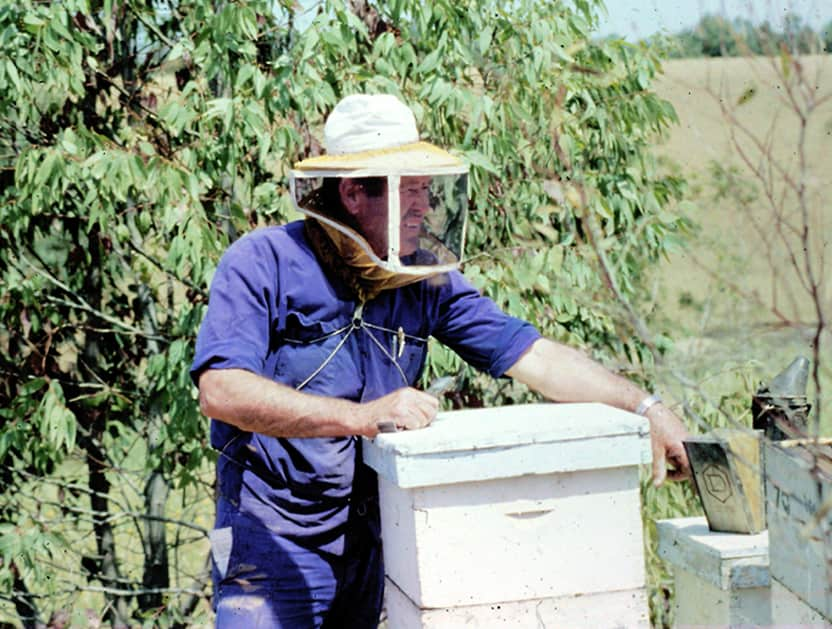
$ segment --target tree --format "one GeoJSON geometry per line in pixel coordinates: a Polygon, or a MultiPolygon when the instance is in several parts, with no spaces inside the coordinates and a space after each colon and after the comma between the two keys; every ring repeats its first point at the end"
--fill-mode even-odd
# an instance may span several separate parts
{"type": "Polygon", "coordinates": [[[809,25],[805,24],[802,17],[797,14],[789,12],[785,15],[783,21],[783,36],[785,44],[793,55],[817,54],[822,50],[823,44],[820,35],[813,30],[809,25]]]}
{"type": "Polygon", "coordinates": [[[737,35],[730,21],[718,15],[705,15],[699,22],[695,30],[702,42],[702,49],[705,56],[714,57],[735,56],[737,52],[737,35]]]}
{"type": "Polygon", "coordinates": [[[205,495],[203,468],[211,456],[186,369],[213,262],[234,231],[259,219],[245,208],[257,201],[271,207],[267,159],[296,151],[297,132],[290,123],[277,117],[274,99],[263,99],[265,56],[282,45],[270,2],[216,7],[198,2],[163,7],[153,3],[6,3],[2,8],[2,133],[3,175],[0,327],[3,331],[0,452],[5,486],[12,492],[1,513],[4,580],[21,617],[43,619],[37,601],[46,596],[45,610],[69,609],[77,591],[103,592],[109,621],[116,627],[163,612],[170,622],[191,612],[206,586],[204,554],[184,566],[179,559],[205,537],[206,517],[197,522],[195,494],[205,495]],[[173,488],[186,508],[172,517],[168,498],[173,488]]]}
{"type": "Polygon", "coordinates": [[[705,14],[693,29],[686,29],[679,32],[672,37],[676,44],[670,52],[671,56],[684,58],[701,56],[712,57],[738,56],[747,54],[760,55],[778,55],[782,47],[786,47],[793,54],[815,54],[823,50],[825,34],[823,28],[817,33],[796,13],[787,13],[783,19],[783,31],[776,31],[767,20],[757,25],[744,18],[736,18],[730,21],[719,15],[705,14]]]}
{"type": "Polygon", "coordinates": [[[749,52],[752,54],[769,56],[776,54],[779,50],[783,38],[781,33],[776,32],[768,21],[764,21],[763,23],[756,27],[749,25],[750,29],[747,32],[747,40],[749,43],[749,52]]]}
{"type": "MultiPolygon", "coordinates": [[[[649,156],[650,142],[676,120],[673,108],[649,91],[660,62],[656,51],[618,41],[590,42],[595,3],[523,0],[508,7],[499,2],[325,2],[302,31],[300,10],[291,0],[224,3],[189,0],[163,2],[72,0],[61,3],[4,1],[0,7],[0,364],[0,472],[6,489],[0,511],[0,583],[11,606],[26,625],[68,615],[75,624],[86,624],[86,614],[103,614],[112,625],[184,623],[208,594],[205,548],[211,513],[210,449],[187,370],[216,260],[230,241],[251,228],[291,216],[285,174],[293,160],[319,151],[319,125],[340,96],[355,91],[391,91],[413,105],[425,137],[460,152],[472,165],[470,250],[482,252],[467,265],[468,274],[512,313],[536,321],[546,333],[613,356],[649,363],[653,349],[631,336],[632,309],[615,309],[610,293],[627,302],[642,291],[644,267],[656,261],[686,227],[669,209],[682,191],[681,179],[660,174],[649,156]]],[[[459,405],[518,400],[524,396],[466,373],[455,399],[459,405]]],[[[428,372],[461,369],[456,358],[435,347],[428,372]]]]}

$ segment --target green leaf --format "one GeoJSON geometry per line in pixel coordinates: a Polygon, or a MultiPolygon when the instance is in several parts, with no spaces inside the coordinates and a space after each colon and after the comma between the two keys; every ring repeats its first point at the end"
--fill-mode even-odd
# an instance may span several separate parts
{"type": "Polygon", "coordinates": [[[40,187],[45,185],[47,181],[51,179],[57,172],[59,164],[59,155],[54,151],[50,150],[46,151],[45,156],[38,168],[36,176],[34,181],[34,185],[40,187]]]}
{"type": "Polygon", "coordinates": [[[12,60],[13,59],[7,59],[5,65],[6,72],[9,77],[14,85],[15,89],[19,92],[21,91],[21,87],[20,78],[17,68],[12,60]]]}
{"type": "Polygon", "coordinates": [[[395,76],[396,71],[392,64],[388,60],[384,58],[377,58],[374,63],[374,67],[377,72],[382,75],[389,76],[395,76]]]}
{"type": "Polygon", "coordinates": [[[428,74],[433,72],[439,64],[442,51],[438,48],[436,48],[421,61],[415,71],[419,74],[428,74]]]}
{"type": "Polygon", "coordinates": [[[463,154],[466,161],[473,166],[475,166],[498,176],[499,172],[494,164],[484,155],[478,151],[473,149],[464,151],[463,154]]]}
{"type": "Polygon", "coordinates": [[[62,148],[70,155],[76,155],[78,152],[78,137],[71,128],[65,131],[63,137],[61,144],[62,148]]]}
{"type": "Polygon", "coordinates": [[[377,37],[373,45],[373,55],[379,59],[386,57],[389,55],[396,43],[393,34],[389,32],[386,32],[377,37]]]}
{"type": "Polygon", "coordinates": [[[223,124],[225,129],[230,128],[233,114],[233,99],[229,98],[219,98],[208,101],[205,114],[205,120],[210,120],[216,118],[222,118],[223,124]]]}
{"type": "Polygon", "coordinates": [[[493,36],[493,28],[489,27],[485,27],[480,33],[478,40],[478,46],[480,54],[483,55],[487,52],[491,44],[493,36]]]}
{"type": "Polygon", "coordinates": [[[47,23],[40,17],[30,12],[26,12],[23,16],[23,23],[27,26],[29,31],[34,33],[38,31],[42,27],[47,23]]]}
{"type": "Polygon", "coordinates": [[[341,50],[347,48],[347,45],[343,38],[339,29],[327,29],[320,33],[321,40],[325,43],[328,44],[337,50],[341,50]]]}
{"type": "Polygon", "coordinates": [[[239,24],[242,32],[244,33],[246,37],[253,40],[257,39],[258,32],[257,25],[257,19],[256,15],[252,9],[248,7],[243,7],[238,13],[239,24]]]}
{"type": "Polygon", "coordinates": [[[20,386],[20,395],[25,397],[30,396],[34,393],[40,390],[46,383],[46,379],[42,377],[33,378],[28,381],[20,386]]]}

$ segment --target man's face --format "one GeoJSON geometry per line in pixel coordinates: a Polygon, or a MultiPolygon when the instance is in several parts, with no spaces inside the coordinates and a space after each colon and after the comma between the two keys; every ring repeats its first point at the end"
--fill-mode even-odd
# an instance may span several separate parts
{"type": "Polygon", "coordinates": [[[422,224],[426,215],[430,210],[430,177],[411,177],[401,177],[400,188],[400,207],[401,211],[400,226],[400,255],[406,256],[414,253],[419,246],[419,236],[422,229],[422,224]]]}
{"type": "MultiPolygon", "coordinates": [[[[388,249],[387,219],[388,213],[388,193],[386,185],[376,194],[370,194],[360,181],[355,179],[343,179],[339,188],[343,205],[356,221],[363,235],[379,257],[386,257],[388,249]]],[[[415,252],[418,247],[422,223],[426,214],[430,211],[429,198],[430,177],[412,177],[401,177],[400,186],[400,256],[406,256],[415,252]]]]}

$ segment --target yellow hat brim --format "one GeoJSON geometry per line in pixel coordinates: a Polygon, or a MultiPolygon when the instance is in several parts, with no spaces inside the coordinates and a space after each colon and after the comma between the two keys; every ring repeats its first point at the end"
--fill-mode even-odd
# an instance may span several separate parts
{"type": "Polygon", "coordinates": [[[395,147],[338,155],[323,155],[306,159],[296,163],[293,168],[300,174],[357,174],[368,175],[435,173],[464,173],[468,171],[467,165],[456,156],[430,143],[422,141],[395,147]]]}

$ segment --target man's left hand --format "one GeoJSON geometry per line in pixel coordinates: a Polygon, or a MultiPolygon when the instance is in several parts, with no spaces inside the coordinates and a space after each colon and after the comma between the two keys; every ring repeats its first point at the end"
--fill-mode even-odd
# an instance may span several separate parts
{"type": "Polygon", "coordinates": [[[675,481],[690,478],[691,474],[688,458],[682,442],[689,435],[680,419],[672,412],[662,404],[656,404],[648,411],[646,416],[650,423],[650,429],[653,464],[653,482],[655,486],[659,486],[668,478],[675,481]]]}

